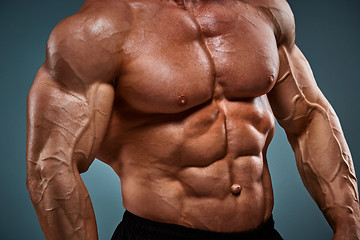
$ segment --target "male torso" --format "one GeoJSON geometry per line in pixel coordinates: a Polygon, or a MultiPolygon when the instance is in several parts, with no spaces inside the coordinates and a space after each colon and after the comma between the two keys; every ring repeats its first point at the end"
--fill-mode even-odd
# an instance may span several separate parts
{"type": "MultiPolygon", "coordinates": [[[[274,130],[274,119],[266,94],[271,90],[279,76],[278,37],[275,33],[278,23],[269,9],[275,7],[265,5],[259,1],[252,2],[227,0],[217,1],[185,1],[185,5],[169,1],[151,0],[142,0],[110,4],[113,12],[117,5],[127,9],[128,16],[119,16],[130,20],[126,22],[129,27],[121,44],[121,71],[116,81],[115,98],[111,119],[98,158],[112,166],[121,179],[124,207],[136,215],[158,221],[223,232],[248,230],[257,227],[271,215],[273,204],[272,186],[266,159],[266,149],[271,140],[274,130]]],[[[98,24],[100,29],[107,22],[103,21],[98,24]]]]}
{"type": "Polygon", "coordinates": [[[136,215],[152,220],[219,232],[240,232],[256,228],[271,215],[273,204],[272,187],[265,153],[274,133],[274,114],[284,129],[295,154],[297,164],[302,180],[334,231],[334,239],[360,239],[360,213],[356,178],[349,150],[336,114],[317,86],[308,62],[295,44],[294,21],[292,13],[285,0],[203,0],[196,1],[126,0],[87,0],[77,14],[63,20],[55,28],[48,39],[46,61],[39,70],[28,95],[27,118],[27,186],[41,226],[47,239],[97,239],[96,221],[89,195],[79,173],[86,171],[96,157],[110,165],[120,177],[125,208],[136,215]]]}

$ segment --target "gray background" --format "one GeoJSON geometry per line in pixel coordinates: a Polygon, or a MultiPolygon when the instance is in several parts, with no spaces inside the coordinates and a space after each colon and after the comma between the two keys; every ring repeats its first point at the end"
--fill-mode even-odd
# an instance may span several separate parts
{"type": "MultiPolygon", "coordinates": [[[[36,72],[44,60],[46,42],[52,28],[63,18],[76,12],[81,5],[82,0],[69,0],[7,1],[1,0],[0,11],[0,79],[1,83],[0,94],[0,151],[1,155],[0,188],[0,239],[44,239],[25,186],[26,171],[25,166],[26,120],[26,96],[36,72]]],[[[310,62],[319,86],[332,104],[338,114],[353,155],[357,174],[360,174],[359,122],[360,110],[358,103],[360,75],[360,45],[360,0],[319,0],[315,1],[305,0],[289,0],[295,15],[297,27],[297,36],[296,41],[310,62]]],[[[286,239],[294,240],[301,239],[330,239],[332,232],[302,184],[296,169],[294,158],[282,129],[278,127],[268,155],[269,163],[273,179],[275,202],[274,214],[277,228],[286,239]]],[[[121,200],[120,183],[118,179],[109,167],[96,160],[88,172],[82,175],[91,196],[97,218],[100,239],[109,239],[120,219],[123,211],[121,200]]]]}

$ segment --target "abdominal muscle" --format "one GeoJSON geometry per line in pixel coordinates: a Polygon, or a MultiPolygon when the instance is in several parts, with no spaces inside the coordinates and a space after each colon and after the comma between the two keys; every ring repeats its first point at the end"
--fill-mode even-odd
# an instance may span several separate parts
{"type": "Polygon", "coordinates": [[[242,101],[212,100],[197,109],[191,109],[177,116],[167,116],[163,115],[143,117],[142,121],[137,123],[124,117],[124,113],[114,114],[104,145],[121,146],[117,152],[110,150],[101,159],[113,167],[121,179],[124,208],[136,215],[156,221],[176,224],[199,229],[221,232],[238,232],[253,229],[262,223],[272,214],[273,200],[271,182],[266,160],[266,149],[272,137],[274,128],[274,120],[266,96],[259,97],[242,101]],[[116,135],[120,130],[122,134],[116,135]]]}

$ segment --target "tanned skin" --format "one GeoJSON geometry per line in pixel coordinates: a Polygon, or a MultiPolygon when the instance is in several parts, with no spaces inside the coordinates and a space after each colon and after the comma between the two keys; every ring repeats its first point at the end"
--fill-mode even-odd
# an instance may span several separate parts
{"type": "Polygon", "coordinates": [[[48,42],[46,61],[38,72],[28,97],[27,185],[42,228],[47,239],[98,239],[94,214],[89,195],[79,174],[86,171],[96,157],[111,166],[121,179],[124,208],[135,214],[152,220],[219,232],[236,232],[254,229],[269,218],[273,209],[273,193],[266,155],[267,148],[273,136],[276,117],[286,132],[295,154],[302,180],[334,231],[334,239],[356,240],[360,238],[360,216],[357,183],[350,153],[335,113],[318,88],[308,63],[294,42],[295,30],[293,15],[285,0],[193,0],[176,2],[163,0],[87,0],[78,13],[60,22],[52,32],[48,42]]]}

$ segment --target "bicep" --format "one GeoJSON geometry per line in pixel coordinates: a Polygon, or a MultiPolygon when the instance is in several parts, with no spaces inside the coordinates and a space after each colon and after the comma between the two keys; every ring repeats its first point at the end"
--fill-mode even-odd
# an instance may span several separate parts
{"type": "Polygon", "coordinates": [[[288,134],[299,135],[305,130],[309,123],[313,114],[319,113],[324,116],[333,115],[333,111],[330,105],[321,92],[316,83],[310,66],[306,59],[298,47],[294,44],[290,49],[284,46],[279,47],[280,64],[279,77],[275,86],[268,95],[273,111],[281,126],[285,129],[288,134]]]}
{"type": "Polygon", "coordinates": [[[114,92],[111,85],[103,83],[94,83],[86,87],[86,91],[82,93],[75,91],[68,85],[61,84],[50,76],[46,68],[42,67],[38,73],[28,96],[28,150],[29,160],[38,162],[40,165],[48,163],[52,161],[61,162],[67,165],[76,166],[80,172],[85,171],[94,159],[95,155],[98,150],[107,127],[111,112],[114,92]]]}
{"type": "Polygon", "coordinates": [[[37,75],[28,97],[28,120],[29,128],[28,141],[30,158],[39,161],[40,157],[57,155],[68,162],[75,163],[80,171],[86,170],[93,160],[103,138],[110,117],[114,96],[114,90],[113,85],[116,78],[118,69],[119,57],[112,41],[101,34],[96,35],[91,32],[92,23],[84,24],[88,18],[81,15],[74,15],[60,22],[52,32],[48,40],[46,60],[37,75]]]}

